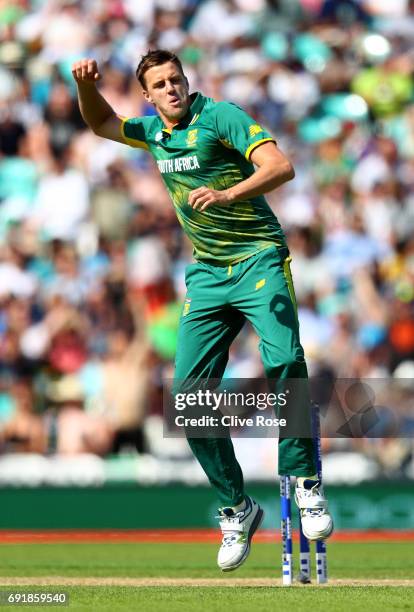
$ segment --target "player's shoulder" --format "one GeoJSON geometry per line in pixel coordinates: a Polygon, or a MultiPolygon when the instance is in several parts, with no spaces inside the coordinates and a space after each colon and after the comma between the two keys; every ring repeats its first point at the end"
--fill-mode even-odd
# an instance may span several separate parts
{"type": "Polygon", "coordinates": [[[225,100],[216,101],[211,99],[213,103],[211,106],[212,110],[218,115],[229,114],[239,111],[243,111],[243,109],[235,103],[225,100]]]}
{"type": "Polygon", "coordinates": [[[124,140],[130,145],[135,147],[146,148],[149,142],[156,138],[156,134],[162,129],[158,115],[146,115],[144,116],[123,118],[121,126],[121,133],[124,140]]]}
{"type": "Polygon", "coordinates": [[[238,123],[246,121],[247,117],[246,112],[241,107],[234,103],[226,100],[222,100],[218,101],[212,101],[210,119],[214,123],[219,130],[224,126],[234,122],[238,123]]]}
{"type": "Polygon", "coordinates": [[[219,110],[227,110],[236,108],[240,110],[244,110],[242,108],[235,103],[227,100],[221,100],[216,102],[216,105],[219,110]]]}

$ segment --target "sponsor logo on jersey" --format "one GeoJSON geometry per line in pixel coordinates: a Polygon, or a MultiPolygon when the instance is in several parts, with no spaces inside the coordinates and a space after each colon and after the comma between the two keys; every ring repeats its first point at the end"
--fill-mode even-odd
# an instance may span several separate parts
{"type": "Polygon", "coordinates": [[[197,140],[198,133],[198,129],[191,129],[193,130],[189,130],[186,141],[186,143],[188,146],[192,146],[196,144],[197,140]]]}
{"type": "Polygon", "coordinates": [[[254,124],[249,127],[249,133],[251,137],[253,137],[258,134],[263,132],[263,130],[258,124],[254,124]]]}
{"type": "Polygon", "coordinates": [[[157,164],[160,172],[164,175],[164,173],[181,172],[198,169],[201,168],[196,155],[191,156],[181,157],[177,158],[162,160],[157,160],[157,164]]]}

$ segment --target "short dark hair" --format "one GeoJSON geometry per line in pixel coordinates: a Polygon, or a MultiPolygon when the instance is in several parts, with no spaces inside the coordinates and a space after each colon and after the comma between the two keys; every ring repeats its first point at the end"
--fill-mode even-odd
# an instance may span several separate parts
{"type": "Polygon", "coordinates": [[[145,89],[146,85],[145,78],[145,74],[150,68],[164,64],[168,62],[173,62],[179,69],[184,76],[184,71],[181,62],[177,55],[167,50],[157,49],[158,50],[148,51],[146,55],[142,56],[141,60],[136,71],[136,76],[142,87],[145,89]]]}

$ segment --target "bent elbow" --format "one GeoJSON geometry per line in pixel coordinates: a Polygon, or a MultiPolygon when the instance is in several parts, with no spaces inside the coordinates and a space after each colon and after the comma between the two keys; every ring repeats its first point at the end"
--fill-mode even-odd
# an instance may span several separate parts
{"type": "Polygon", "coordinates": [[[286,171],[285,175],[286,179],[284,180],[288,181],[292,180],[295,176],[295,171],[293,166],[289,161],[286,167],[286,171]]]}
{"type": "Polygon", "coordinates": [[[96,136],[103,137],[103,132],[102,130],[103,124],[94,125],[90,124],[89,125],[89,126],[91,130],[96,136]]]}

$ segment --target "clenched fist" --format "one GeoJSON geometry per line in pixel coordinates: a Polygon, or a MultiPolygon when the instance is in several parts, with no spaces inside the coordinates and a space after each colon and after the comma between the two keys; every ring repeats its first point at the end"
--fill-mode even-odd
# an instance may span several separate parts
{"type": "Polygon", "coordinates": [[[77,83],[92,83],[96,82],[101,79],[101,74],[99,73],[98,66],[96,60],[92,59],[81,59],[81,60],[74,62],[72,66],[72,74],[74,78],[77,83]]]}

